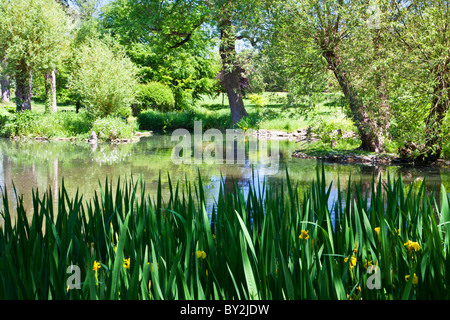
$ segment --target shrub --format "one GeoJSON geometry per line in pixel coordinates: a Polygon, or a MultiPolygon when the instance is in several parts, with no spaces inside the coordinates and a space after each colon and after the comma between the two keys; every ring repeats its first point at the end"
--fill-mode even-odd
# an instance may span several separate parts
{"type": "Polygon", "coordinates": [[[92,131],[96,132],[98,138],[104,140],[112,140],[117,139],[128,138],[132,138],[136,127],[132,124],[128,124],[127,121],[119,117],[109,116],[95,120],[92,127],[92,131]]]}
{"type": "Polygon", "coordinates": [[[154,110],[150,109],[142,112],[138,117],[137,120],[140,130],[165,131],[170,130],[174,130],[180,128],[191,130],[193,129],[193,124],[194,119],[192,114],[187,112],[162,112],[158,110],[154,110]]]}
{"type": "Polygon", "coordinates": [[[260,121],[260,117],[256,114],[253,113],[248,116],[241,118],[238,123],[236,123],[236,127],[241,129],[245,131],[252,128],[253,129],[258,129],[259,127],[260,121]]]}
{"type": "Polygon", "coordinates": [[[248,98],[253,106],[258,110],[262,108],[268,104],[268,100],[267,99],[262,96],[264,95],[254,93],[249,95],[248,98]]]}
{"type": "Polygon", "coordinates": [[[61,112],[49,114],[37,113],[29,111],[25,111],[7,117],[3,117],[0,121],[0,136],[7,137],[21,136],[30,137],[75,137],[81,135],[87,135],[91,128],[92,124],[92,119],[89,114],[85,113],[61,112]]]}
{"type": "Polygon", "coordinates": [[[75,64],[74,73],[71,77],[69,83],[74,92],[81,97],[83,103],[89,112],[97,116],[116,115],[122,106],[130,106],[134,102],[135,90],[137,83],[137,68],[124,53],[117,50],[113,50],[104,42],[97,40],[92,40],[86,44],[82,45],[75,56],[75,64]]]}
{"type": "Polygon", "coordinates": [[[117,115],[122,117],[126,119],[132,116],[132,108],[130,107],[122,107],[118,109],[117,115]]]}
{"type": "Polygon", "coordinates": [[[194,129],[194,121],[202,121],[202,129],[205,130],[213,128],[225,130],[232,127],[232,120],[229,111],[221,112],[205,112],[190,110],[192,111],[182,111],[162,112],[158,110],[151,110],[151,109],[141,113],[137,118],[138,125],[140,130],[165,131],[170,131],[181,128],[192,130],[194,129]]]}
{"type": "Polygon", "coordinates": [[[137,96],[137,105],[138,113],[141,111],[147,110],[151,108],[156,109],[163,111],[169,111],[174,109],[175,105],[175,99],[174,95],[172,91],[168,86],[158,82],[154,81],[148,83],[139,85],[137,96]]]}

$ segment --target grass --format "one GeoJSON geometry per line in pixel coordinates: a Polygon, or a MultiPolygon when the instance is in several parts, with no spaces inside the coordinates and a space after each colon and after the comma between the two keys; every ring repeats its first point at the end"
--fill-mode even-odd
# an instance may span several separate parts
{"type": "Polygon", "coordinates": [[[125,120],[119,117],[107,117],[100,119],[95,119],[82,109],[79,113],[75,113],[75,107],[71,105],[58,106],[58,113],[46,113],[44,105],[33,100],[32,110],[19,113],[15,113],[15,106],[12,102],[8,104],[4,103],[0,104],[0,136],[5,137],[36,138],[44,138],[48,139],[57,138],[68,138],[82,140],[89,138],[92,131],[95,131],[99,139],[106,141],[117,139],[125,138],[129,139],[133,137],[135,131],[137,131],[137,125],[135,119],[130,118],[125,120]]]}
{"type": "MultiPolygon", "coordinates": [[[[326,94],[322,100],[316,104],[315,108],[305,113],[304,107],[298,106],[289,106],[287,102],[285,93],[263,93],[262,96],[266,103],[264,106],[257,106],[249,99],[244,99],[244,103],[249,114],[248,128],[259,129],[266,129],[283,130],[288,132],[298,129],[305,129],[310,126],[317,126],[319,120],[330,123],[335,122],[340,122],[339,125],[343,129],[352,129],[352,123],[343,116],[341,107],[337,99],[338,95],[332,94],[326,94]]],[[[225,97],[223,106],[221,96],[214,99],[206,97],[199,105],[210,111],[222,112],[224,110],[229,111],[229,107],[225,97]]]]}
{"type": "Polygon", "coordinates": [[[330,300],[361,299],[446,299],[450,297],[449,285],[450,201],[444,188],[428,195],[423,184],[418,188],[404,185],[400,177],[384,181],[373,179],[371,190],[364,193],[358,185],[350,182],[345,189],[337,183],[338,197],[331,200],[331,184],[324,180],[323,168],[318,167],[316,180],[301,194],[287,173],[285,180],[274,186],[251,184],[246,197],[235,184],[231,190],[222,187],[211,213],[205,211],[204,187],[200,175],[197,181],[169,181],[170,196],[163,199],[160,182],[155,199],[147,197],[144,180],[117,182],[116,191],[107,179],[92,199],[85,199],[79,194],[70,197],[62,184],[56,204],[50,190],[41,195],[37,189],[33,194],[33,213],[30,218],[17,196],[17,212],[12,212],[8,206],[7,192],[3,194],[3,225],[0,229],[0,299],[173,299],[177,300],[246,299],[325,299],[330,300]],[[72,265],[79,269],[79,283],[73,282],[77,273],[69,272],[72,265]]]}
{"type": "MultiPolygon", "coordinates": [[[[261,95],[267,104],[263,106],[256,106],[249,98],[243,100],[249,116],[236,125],[241,128],[252,129],[270,129],[288,131],[293,131],[300,128],[306,128],[310,126],[317,126],[321,123],[327,122],[345,130],[353,130],[352,123],[343,116],[336,95],[329,94],[317,104],[313,114],[304,114],[301,107],[287,106],[285,93],[265,93],[261,95]]],[[[214,98],[206,96],[194,106],[188,110],[167,112],[152,110],[145,111],[138,117],[137,121],[140,130],[149,130],[157,132],[170,132],[179,128],[185,128],[193,131],[193,122],[201,119],[204,129],[215,128],[224,130],[233,127],[227,98],[220,95],[214,98]]],[[[36,136],[47,136],[70,137],[80,135],[83,139],[87,136],[92,126],[88,128],[78,128],[82,131],[74,133],[53,125],[51,115],[43,121],[49,128],[60,128],[49,132],[41,129],[42,125],[29,127],[29,131],[21,135],[36,136]]],[[[14,110],[16,105],[12,102],[8,104],[0,103],[0,116],[8,117],[12,114],[6,110],[14,110]]],[[[46,106],[35,98],[32,102],[32,112],[38,114],[44,114],[46,106]]],[[[76,107],[70,105],[58,105],[58,110],[72,114],[76,107]]]]}
{"type": "MultiPolygon", "coordinates": [[[[244,103],[249,116],[241,120],[237,127],[247,129],[266,129],[281,130],[289,132],[298,129],[305,129],[311,126],[317,126],[321,123],[325,122],[330,123],[335,127],[344,130],[354,130],[352,122],[345,118],[340,107],[336,102],[336,97],[332,94],[328,94],[326,98],[322,100],[310,114],[306,114],[302,108],[297,106],[288,106],[285,99],[286,95],[283,93],[264,93],[263,96],[267,103],[265,106],[257,106],[249,99],[244,99],[244,103]]],[[[215,128],[223,130],[231,128],[232,124],[228,102],[225,96],[222,102],[222,95],[214,98],[206,96],[194,106],[188,110],[169,112],[163,112],[156,110],[149,110],[145,111],[138,117],[138,121],[142,130],[151,130],[161,132],[168,132],[180,128],[184,128],[189,130],[193,130],[193,121],[201,119],[204,129],[215,128]]]]}

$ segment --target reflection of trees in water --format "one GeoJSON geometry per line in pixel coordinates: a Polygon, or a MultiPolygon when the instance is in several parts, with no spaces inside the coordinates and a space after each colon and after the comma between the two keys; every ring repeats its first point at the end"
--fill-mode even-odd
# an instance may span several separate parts
{"type": "Polygon", "coordinates": [[[413,184],[414,188],[418,191],[421,186],[424,182],[427,194],[430,195],[434,192],[435,198],[438,205],[440,205],[441,197],[442,174],[442,170],[437,167],[429,167],[421,166],[417,167],[409,166],[402,166],[399,171],[401,172],[403,179],[404,183],[409,185],[413,184]]]}
{"type": "Polygon", "coordinates": [[[407,166],[403,166],[399,168],[399,172],[402,176],[404,182],[409,184],[424,181],[426,181],[427,191],[432,191],[432,189],[435,185],[440,186],[442,181],[441,174],[441,169],[437,167],[419,167],[407,166]]]}
{"type": "MultiPolygon", "coordinates": [[[[141,173],[149,187],[148,193],[156,192],[159,174],[160,172],[164,189],[168,187],[168,172],[173,183],[178,180],[194,181],[198,179],[198,171],[200,171],[204,185],[210,189],[211,198],[218,192],[218,178],[222,173],[224,188],[230,191],[235,183],[246,192],[249,183],[265,183],[276,186],[286,179],[286,166],[292,184],[299,188],[300,194],[306,190],[313,179],[316,179],[316,168],[322,164],[314,160],[294,159],[289,156],[292,146],[286,143],[279,143],[277,169],[270,173],[270,161],[264,163],[268,156],[273,156],[270,141],[263,150],[258,149],[256,153],[246,144],[243,164],[237,164],[238,144],[233,144],[234,164],[189,164],[175,165],[171,158],[171,151],[175,143],[170,140],[170,136],[159,136],[157,137],[148,137],[137,143],[120,145],[98,144],[94,151],[88,143],[56,142],[18,142],[0,139],[0,159],[3,167],[1,181],[8,182],[8,193],[13,194],[11,180],[13,179],[19,193],[24,194],[24,202],[31,201],[31,189],[39,187],[40,195],[50,185],[55,195],[64,177],[67,190],[75,192],[77,188],[84,194],[84,199],[89,198],[98,187],[99,182],[104,183],[107,176],[114,184],[119,176],[123,180],[132,176],[136,179],[141,173]],[[256,175],[254,182],[252,177],[256,175]]],[[[439,185],[443,174],[449,181],[450,171],[441,172],[438,168],[380,167],[334,164],[325,164],[324,168],[327,185],[332,181],[335,189],[339,177],[341,188],[347,188],[349,178],[362,187],[363,192],[369,192],[372,185],[372,176],[386,178],[389,171],[391,178],[401,174],[406,185],[414,181],[419,185],[420,180],[425,178],[428,192],[432,190],[434,184],[439,185]]]]}

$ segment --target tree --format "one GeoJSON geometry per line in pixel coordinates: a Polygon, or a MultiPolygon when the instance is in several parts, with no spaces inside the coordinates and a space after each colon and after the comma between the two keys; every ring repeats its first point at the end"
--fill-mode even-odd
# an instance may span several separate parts
{"type": "Polygon", "coordinates": [[[414,112],[416,123],[419,119],[424,122],[425,127],[423,137],[424,143],[419,148],[418,160],[429,161],[435,161],[440,157],[442,149],[442,125],[450,105],[450,60],[449,56],[450,48],[450,5],[448,1],[430,0],[432,1],[414,0],[406,2],[398,0],[399,1],[388,2],[391,14],[391,37],[396,45],[392,47],[390,54],[397,57],[397,64],[402,67],[397,69],[398,76],[402,82],[400,96],[413,95],[417,103],[410,112],[414,112]]]}
{"type": "Polygon", "coordinates": [[[66,17],[59,4],[52,0],[0,0],[0,42],[2,46],[3,59],[7,61],[6,70],[9,75],[15,78],[16,90],[16,105],[17,111],[30,110],[32,93],[32,76],[34,71],[43,70],[53,70],[60,58],[66,35],[66,17]]]}
{"type": "MultiPolygon", "coordinates": [[[[10,102],[10,83],[8,74],[7,74],[2,71],[2,72],[0,75],[1,95],[1,101],[4,102],[10,102]]],[[[5,68],[6,64],[5,62],[1,61],[1,70],[5,68]]]]}
{"type": "Polygon", "coordinates": [[[219,51],[221,62],[220,80],[228,95],[233,123],[247,115],[242,98],[242,68],[238,63],[236,56],[235,44],[238,39],[246,39],[255,43],[258,19],[262,1],[252,0],[235,1],[231,0],[202,0],[186,1],[180,0],[163,2],[154,0],[116,0],[106,7],[103,18],[104,24],[129,42],[151,47],[152,58],[158,55],[158,51],[170,56],[176,51],[196,56],[199,51],[204,52],[207,39],[202,35],[208,35],[209,43],[213,43],[216,36],[219,40],[219,51]]]}
{"type": "Polygon", "coordinates": [[[120,39],[120,43],[126,48],[127,53],[135,64],[140,67],[139,78],[142,83],[157,81],[170,86],[175,95],[176,102],[175,109],[181,109],[188,108],[205,94],[212,94],[216,88],[217,58],[212,52],[214,44],[207,29],[199,27],[203,20],[202,15],[198,8],[185,1],[177,1],[160,4],[159,1],[150,0],[146,1],[116,0],[102,8],[101,20],[102,26],[114,36],[120,39]]]}
{"type": "Polygon", "coordinates": [[[244,70],[240,64],[236,52],[236,40],[245,40],[250,42],[252,46],[256,46],[264,30],[265,8],[265,1],[253,0],[244,0],[240,1],[228,0],[203,0],[203,3],[209,11],[209,23],[217,28],[220,41],[219,50],[222,66],[220,77],[221,82],[227,94],[232,118],[232,123],[236,124],[239,120],[248,115],[243,102],[243,88],[247,85],[246,80],[243,76],[244,70]]]}
{"type": "Polygon", "coordinates": [[[110,115],[118,114],[121,108],[130,107],[134,100],[135,90],[137,83],[137,68],[125,54],[117,45],[111,44],[111,40],[94,40],[92,39],[81,45],[75,54],[75,65],[70,81],[70,86],[81,98],[82,103],[91,114],[102,117],[110,115]]]}
{"type": "MultiPolygon", "coordinates": [[[[377,111],[380,105],[367,103],[361,94],[358,74],[351,72],[355,65],[361,70],[361,66],[368,62],[352,52],[346,51],[350,42],[361,46],[362,37],[357,37],[358,34],[365,33],[365,39],[375,39],[367,25],[367,17],[366,13],[369,5],[365,2],[337,0],[310,0],[301,2],[293,1],[281,1],[274,12],[275,24],[275,34],[276,47],[280,55],[288,67],[294,70],[296,79],[301,78],[303,88],[307,88],[306,84],[320,87],[328,77],[328,72],[332,73],[348,103],[350,116],[358,130],[361,141],[360,149],[370,151],[380,152],[384,150],[384,141],[383,137],[386,133],[386,126],[389,121],[377,121],[379,117],[377,111]]],[[[367,54],[362,56],[367,59],[367,54]]],[[[370,40],[373,44],[376,40],[370,40]]]]}

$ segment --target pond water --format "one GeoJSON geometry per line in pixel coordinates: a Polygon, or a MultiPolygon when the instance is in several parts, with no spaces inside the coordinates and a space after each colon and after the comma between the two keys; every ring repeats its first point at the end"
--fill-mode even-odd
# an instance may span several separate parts
{"type": "MultiPolygon", "coordinates": [[[[279,183],[286,178],[286,167],[292,182],[307,186],[316,176],[317,161],[292,158],[291,154],[299,147],[295,141],[285,141],[257,142],[257,149],[246,148],[241,162],[237,156],[228,163],[219,164],[217,162],[197,161],[192,157],[190,163],[178,163],[174,161],[173,152],[175,146],[179,145],[179,141],[172,141],[171,135],[157,135],[141,138],[139,142],[124,144],[101,143],[93,145],[82,142],[58,141],[15,141],[0,139],[0,188],[7,191],[13,209],[15,205],[15,194],[12,182],[18,194],[23,196],[24,206],[31,208],[31,191],[39,188],[40,193],[50,187],[54,193],[61,186],[62,180],[69,193],[75,193],[77,189],[89,200],[100,183],[104,184],[106,177],[115,184],[120,176],[121,181],[131,177],[137,179],[142,175],[149,193],[155,194],[160,172],[164,189],[168,184],[167,173],[172,181],[181,180],[196,181],[200,172],[209,204],[213,203],[222,178],[226,187],[231,187],[234,180],[245,191],[248,184],[252,183],[254,175],[256,183],[279,183]]],[[[450,170],[433,168],[408,168],[396,166],[384,167],[376,167],[360,165],[325,164],[325,178],[329,184],[332,180],[335,187],[338,177],[342,186],[346,186],[350,175],[353,180],[369,187],[374,172],[386,178],[388,171],[391,176],[402,174],[405,184],[425,179],[428,189],[442,183],[450,191],[450,170]]],[[[202,151],[207,149],[204,144],[193,148],[202,151]]]]}

